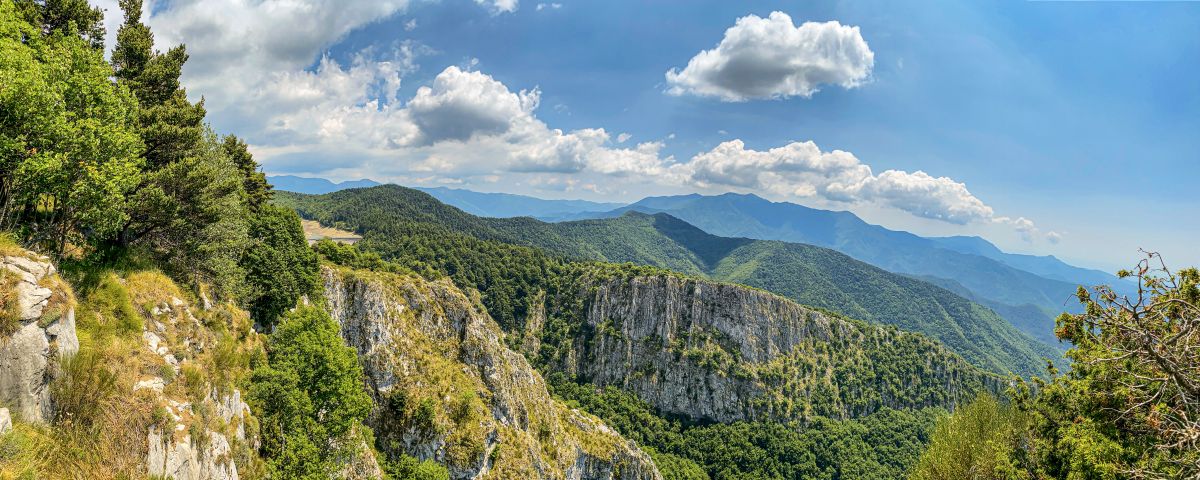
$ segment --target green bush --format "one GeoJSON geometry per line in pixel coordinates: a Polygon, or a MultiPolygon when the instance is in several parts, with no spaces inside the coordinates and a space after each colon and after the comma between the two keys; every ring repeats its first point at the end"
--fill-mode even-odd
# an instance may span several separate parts
{"type": "Polygon", "coordinates": [[[362,423],[371,409],[372,403],[362,382],[362,371],[355,351],[343,344],[337,325],[324,310],[314,307],[301,307],[282,316],[268,343],[268,365],[258,367],[253,374],[249,398],[252,407],[260,419],[261,451],[271,469],[281,478],[327,478],[339,469],[339,461],[347,457],[358,445],[353,445],[353,429],[362,423]]]}
{"type": "Polygon", "coordinates": [[[431,460],[419,461],[411,456],[403,455],[397,461],[386,463],[384,467],[387,475],[392,480],[449,480],[449,473],[445,467],[431,460]]]}
{"type": "Polygon", "coordinates": [[[264,205],[250,216],[249,235],[252,243],[241,258],[241,266],[246,271],[247,304],[256,323],[269,327],[275,323],[276,318],[288,309],[293,307],[301,296],[316,293],[319,284],[317,256],[308,246],[297,215],[292,210],[270,205],[264,205]]]}

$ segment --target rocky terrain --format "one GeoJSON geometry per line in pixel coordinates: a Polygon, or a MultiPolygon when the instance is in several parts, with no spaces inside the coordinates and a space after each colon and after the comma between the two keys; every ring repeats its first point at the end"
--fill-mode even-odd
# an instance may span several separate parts
{"type": "Polygon", "coordinates": [[[70,288],[57,274],[55,267],[45,258],[30,251],[19,254],[0,256],[0,293],[6,332],[0,332],[0,406],[6,407],[19,419],[31,422],[44,422],[53,413],[49,385],[57,373],[56,366],[61,359],[77,352],[80,348],[75,328],[75,300],[70,288]]]}
{"type": "MultiPolygon", "coordinates": [[[[835,418],[860,417],[884,407],[909,408],[941,406],[950,408],[985,387],[998,388],[998,379],[982,372],[928,339],[883,326],[865,324],[818,311],[763,291],[740,286],[672,276],[585,278],[573,292],[582,302],[559,299],[560,310],[548,314],[581,323],[567,351],[559,353],[556,367],[599,386],[613,385],[634,393],[664,412],[704,420],[725,422],[769,418],[784,420],[819,415],[835,418]]],[[[535,308],[527,324],[529,329],[542,329],[545,313],[535,308]]],[[[540,337],[539,332],[526,332],[525,339],[540,337]]]]}
{"type": "MultiPolygon", "coordinates": [[[[118,458],[108,460],[119,469],[138,471],[151,476],[181,480],[235,480],[239,478],[236,456],[249,450],[256,441],[255,421],[239,390],[227,382],[247,365],[225,365],[232,370],[219,373],[205,372],[216,349],[232,352],[256,348],[246,313],[228,305],[211,306],[195,311],[175,284],[157,272],[140,272],[106,278],[97,297],[117,292],[114,296],[77,303],[71,288],[48,259],[27,251],[0,258],[1,293],[7,321],[16,320],[15,330],[0,337],[0,407],[0,433],[37,436],[46,425],[65,433],[73,430],[72,417],[58,418],[60,403],[77,402],[79,398],[99,403],[97,418],[89,420],[111,439],[127,439],[118,458]],[[88,319],[88,336],[94,344],[97,336],[109,339],[82,351],[76,324],[77,311],[88,319]],[[222,320],[245,325],[242,337],[230,335],[222,320]],[[111,389],[111,395],[89,390],[111,389]],[[70,362],[100,362],[79,364],[72,370],[70,362]],[[96,378],[106,379],[95,385],[88,382],[96,378]]],[[[57,477],[67,473],[33,463],[34,470],[57,477]]],[[[29,459],[0,458],[0,465],[6,469],[29,459]]],[[[112,473],[90,472],[104,478],[112,473]]]]}
{"type": "Polygon", "coordinates": [[[507,348],[502,342],[503,334],[476,299],[470,298],[447,280],[427,281],[415,276],[386,274],[325,267],[322,272],[328,305],[347,342],[358,350],[377,407],[370,424],[383,445],[392,445],[392,455],[402,452],[424,459],[431,458],[446,465],[454,479],[661,479],[650,457],[594,417],[569,408],[549,395],[543,380],[522,355],[507,348]]]}

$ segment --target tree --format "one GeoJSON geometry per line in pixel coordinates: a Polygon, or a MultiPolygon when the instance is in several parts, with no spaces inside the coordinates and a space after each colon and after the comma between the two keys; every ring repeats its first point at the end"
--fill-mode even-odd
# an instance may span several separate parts
{"type": "Polygon", "coordinates": [[[1014,466],[1012,459],[1014,453],[1020,446],[1024,420],[1023,413],[1009,405],[1004,404],[991,394],[983,394],[971,403],[960,408],[954,415],[943,418],[936,426],[929,445],[908,477],[913,480],[972,480],[1022,478],[1033,478],[1022,475],[1014,466]]]}
{"type": "Polygon", "coordinates": [[[285,314],[268,342],[268,365],[259,367],[254,372],[249,396],[252,408],[259,414],[262,436],[261,452],[280,478],[332,478],[342,460],[360,446],[352,442],[354,429],[365,419],[373,404],[362,382],[363,375],[355,350],[343,344],[337,325],[322,308],[305,305],[285,314]]]}
{"type": "Polygon", "coordinates": [[[317,254],[309,248],[298,217],[293,210],[271,205],[263,205],[256,213],[251,215],[249,232],[251,244],[241,259],[241,264],[246,273],[248,295],[247,303],[256,323],[268,327],[274,324],[277,317],[294,305],[301,296],[316,293],[319,286],[317,254]]]}
{"type": "Polygon", "coordinates": [[[13,3],[0,1],[0,86],[0,151],[0,228],[21,227],[24,238],[47,245],[52,252],[62,252],[68,244],[91,241],[117,231],[127,218],[125,196],[141,179],[140,173],[142,144],[136,133],[137,104],[130,92],[109,82],[110,71],[100,52],[92,48],[77,36],[55,33],[43,35],[20,18],[13,3]]]}
{"type": "Polygon", "coordinates": [[[103,50],[106,30],[103,25],[103,11],[98,7],[93,7],[85,0],[16,0],[15,4],[22,17],[29,23],[40,27],[44,34],[56,34],[83,38],[93,50],[103,50]]]}
{"type": "Polygon", "coordinates": [[[1194,268],[1172,272],[1157,253],[1148,253],[1132,272],[1125,270],[1117,273],[1119,277],[1136,279],[1138,286],[1136,297],[1122,297],[1106,285],[1090,291],[1080,288],[1078,298],[1085,308],[1081,314],[1063,314],[1058,318],[1056,334],[1074,345],[1067,355],[1074,362],[1068,380],[1082,396],[1080,408],[1086,417],[1115,431],[1115,436],[1135,450],[1137,460],[1121,467],[1124,473],[1143,478],[1192,478],[1200,476],[1200,271],[1194,268]]]}
{"type": "Polygon", "coordinates": [[[229,298],[244,298],[242,288],[244,273],[239,264],[248,242],[247,227],[248,218],[240,173],[226,155],[215,134],[208,132],[194,154],[146,173],[140,188],[131,195],[131,218],[124,228],[128,238],[149,250],[169,272],[179,278],[188,278],[193,284],[206,283],[215,286],[217,294],[229,298]]]}
{"type": "Polygon", "coordinates": [[[224,137],[223,146],[226,154],[242,173],[244,189],[248,205],[251,211],[256,211],[268,202],[271,198],[271,186],[267,181],[264,173],[260,171],[258,164],[248,150],[246,143],[234,135],[228,135],[224,137]]]}
{"type": "MultiPolygon", "coordinates": [[[[1057,336],[1074,344],[1066,354],[1072,361],[1071,370],[1063,376],[1050,364],[1047,378],[1017,379],[1009,393],[1017,412],[980,407],[959,410],[949,422],[992,442],[993,450],[989,456],[973,457],[972,465],[993,465],[998,478],[1097,479],[1171,479],[1200,477],[1200,359],[1200,272],[1193,268],[1175,272],[1168,269],[1157,254],[1149,253],[1133,271],[1120,271],[1117,276],[1137,280],[1137,292],[1133,297],[1120,296],[1110,287],[1080,288],[1077,295],[1084,308],[1082,313],[1061,315],[1057,320],[1057,336]]],[[[954,458],[944,455],[971,441],[953,433],[940,432],[915,475],[919,478],[942,478],[923,474],[942,471],[937,465],[956,465],[954,458]]]]}

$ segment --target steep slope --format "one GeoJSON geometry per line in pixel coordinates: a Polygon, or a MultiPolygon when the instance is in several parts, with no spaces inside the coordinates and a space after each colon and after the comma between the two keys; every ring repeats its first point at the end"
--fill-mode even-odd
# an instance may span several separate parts
{"type": "Polygon", "coordinates": [[[861,417],[885,408],[909,409],[936,406],[950,408],[985,388],[998,389],[999,378],[985,374],[926,338],[884,326],[863,323],[804,307],[776,295],[744,287],[669,275],[643,276],[584,274],[560,294],[568,299],[551,302],[545,317],[530,320],[526,337],[546,337],[544,330],[570,332],[536,348],[559,370],[599,386],[613,385],[633,393],[665,413],[709,421],[778,420],[861,417]]]}
{"type": "Polygon", "coordinates": [[[0,406],[6,407],[5,411],[27,421],[40,422],[49,420],[53,414],[50,395],[50,384],[60,373],[53,367],[65,357],[74,355],[80,350],[75,325],[75,297],[48,259],[32,252],[10,249],[0,253],[0,406]]]}
{"type": "Polygon", "coordinates": [[[23,326],[12,335],[0,335],[0,405],[14,409],[10,433],[0,432],[0,478],[117,478],[172,478],[182,480],[224,480],[262,477],[261,466],[254,449],[258,441],[257,421],[242,398],[240,387],[249,376],[251,358],[263,348],[246,312],[227,304],[194,306],[173,282],[157,272],[143,271],[106,275],[76,299],[73,290],[44,256],[1,246],[0,277],[21,282],[0,281],[0,304],[15,297],[23,326]]]}
{"type": "MultiPolygon", "coordinates": [[[[549,288],[541,279],[547,268],[529,262],[544,262],[536,252],[516,252],[505,246],[478,246],[479,239],[533,246],[572,258],[645,264],[691,274],[735,281],[782,293],[804,303],[813,303],[853,317],[894,324],[938,339],[975,364],[997,373],[1035,374],[1042,371],[1043,357],[1056,358],[1058,352],[1025,336],[990,311],[942,289],[875,268],[826,249],[804,245],[717,237],[671,217],[636,214],[618,218],[551,224],[529,218],[489,219],[474,217],[413,190],[391,185],[370,189],[345,191],[323,196],[283,195],[279,200],[306,216],[356,229],[365,236],[363,245],[389,257],[435,262],[438,249],[453,249],[456,260],[438,267],[470,285],[484,292],[484,302],[493,302],[496,297],[528,296],[549,288]],[[497,278],[495,263],[518,262],[509,267],[517,279],[497,278]],[[473,268],[471,258],[485,255],[494,259],[487,268],[473,268]],[[506,253],[477,252],[476,248],[499,250],[506,253]]],[[[506,329],[522,328],[524,312],[521,305],[488,308],[506,329]]]]}
{"type": "MultiPolygon", "coordinates": [[[[606,261],[636,261],[687,272],[705,273],[713,278],[762,288],[782,295],[804,304],[830,309],[854,318],[895,325],[909,331],[923,333],[942,342],[971,362],[994,372],[1017,371],[1025,375],[1038,371],[1044,358],[1057,358],[1057,352],[1019,332],[992,311],[941,288],[868,265],[831,250],[802,244],[716,237],[666,214],[648,215],[632,212],[615,219],[559,223],[552,226],[563,236],[581,241],[590,238],[602,239],[597,246],[606,261]],[[657,241],[633,241],[633,246],[622,245],[621,241],[646,237],[657,241]],[[637,250],[648,246],[656,247],[653,254],[637,250]],[[646,257],[658,260],[646,263],[646,257]]],[[[535,244],[550,236],[531,236],[530,241],[535,244]]]]}
{"type": "Polygon", "coordinates": [[[447,280],[432,282],[413,275],[380,273],[327,266],[322,275],[331,313],[341,325],[345,340],[359,351],[377,407],[371,424],[384,446],[420,458],[432,458],[447,465],[454,479],[661,479],[648,456],[597,419],[567,407],[550,396],[542,379],[521,354],[509,350],[500,340],[503,334],[477,301],[470,299],[447,280]]]}

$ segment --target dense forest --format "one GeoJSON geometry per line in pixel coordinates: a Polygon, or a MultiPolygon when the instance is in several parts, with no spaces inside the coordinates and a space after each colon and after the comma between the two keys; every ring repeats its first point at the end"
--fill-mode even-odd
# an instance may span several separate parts
{"type": "MultiPolygon", "coordinates": [[[[215,451],[215,439],[231,438],[216,460],[236,461],[238,478],[358,478],[361,456],[380,457],[376,470],[362,478],[447,480],[456,474],[431,453],[380,445],[366,424],[373,415],[393,411],[438,430],[445,410],[459,423],[471,423],[487,398],[472,396],[377,406],[365,384],[364,364],[328,310],[321,277],[322,265],[391,273],[452,286],[478,299],[481,316],[497,323],[506,349],[537,367],[559,402],[595,416],[645,450],[665,479],[913,478],[1095,479],[1200,477],[1200,271],[1168,269],[1154,253],[1120,276],[1137,282],[1136,296],[1126,297],[1105,286],[1078,291],[1081,310],[1058,317],[1056,335],[1070,346],[1067,365],[1028,369],[1032,348],[1012,350],[986,309],[919,281],[897,279],[848,259],[801,246],[712,237],[652,215],[551,227],[529,219],[481,220],[404,188],[390,187],[312,197],[273,192],[242,139],[217,134],[205,121],[204,101],[190,102],[179,78],[188,53],[183,45],[157,52],[138,0],[121,0],[124,18],[106,61],[102,12],[82,0],[0,0],[0,257],[14,265],[39,264],[37,251],[58,267],[62,278],[43,267],[39,287],[51,292],[43,315],[26,318],[17,288],[29,276],[0,268],[0,349],[19,335],[72,319],[78,332],[77,352],[54,361],[44,390],[54,399],[43,422],[19,416],[0,435],[0,478],[163,478],[145,465],[146,441],[170,426],[196,450],[215,451]],[[972,388],[973,400],[942,408],[876,408],[851,415],[829,409],[782,422],[766,418],[720,423],[670,415],[617,385],[596,386],[555,368],[575,340],[619,335],[604,329],[584,338],[575,316],[594,279],[672,278],[685,280],[703,277],[747,283],[833,312],[808,317],[886,335],[866,336],[896,358],[957,359],[921,334],[897,334],[887,323],[934,337],[984,369],[1017,372],[1005,388],[972,388]],[[299,216],[358,231],[366,238],[356,247],[323,242],[307,246],[299,216]],[[550,302],[538,349],[530,349],[520,334],[539,307],[534,298],[550,302]],[[235,422],[220,412],[234,391],[243,392],[250,414],[235,422]],[[753,269],[754,265],[793,264],[804,270],[753,269]],[[789,284],[797,277],[820,278],[827,284],[789,284]],[[919,313],[935,302],[942,316],[919,313]]],[[[820,377],[836,370],[831,353],[819,362],[782,365],[777,379],[786,387],[799,370],[820,377]]],[[[746,374],[726,369],[710,373],[717,379],[746,374]]],[[[938,395],[896,389],[887,395],[938,395]]]]}

